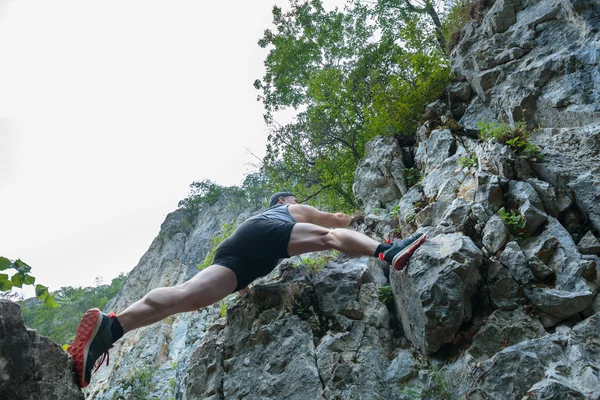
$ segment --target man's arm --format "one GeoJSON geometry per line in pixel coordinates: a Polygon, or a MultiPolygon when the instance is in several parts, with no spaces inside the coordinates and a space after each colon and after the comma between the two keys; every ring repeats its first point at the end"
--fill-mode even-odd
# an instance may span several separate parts
{"type": "Polygon", "coordinates": [[[309,205],[297,204],[293,204],[288,207],[289,213],[295,218],[297,222],[301,222],[310,223],[329,228],[345,228],[349,226],[352,221],[351,217],[343,213],[329,213],[321,211],[309,205]]]}

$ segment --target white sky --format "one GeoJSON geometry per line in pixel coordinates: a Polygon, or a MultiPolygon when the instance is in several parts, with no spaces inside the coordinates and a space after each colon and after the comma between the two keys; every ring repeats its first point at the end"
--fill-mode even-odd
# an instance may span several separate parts
{"type": "MultiPolygon", "coordinates": [[[[264,75],[263,62],[267,52],[255,43],[270,25],[272,4],[285,5],[287,0],[268,0],[213,2],[182,0],[168,1],[0,0],[0,255],[28,262],[37,281],[55,290],[63,286],[90,286],[99,275],[107,284],[114,277],[133,268],[158,233],[163,220],[187,194],[190,182],[207,178],[223,185],[239,184],[255,159],[249,152],[263,156],[267,133],[262,117],[263,108],[251,83],[264,75]]],[[[344,0],[325,0],[327,8],[344,5],[344,0]]]]}

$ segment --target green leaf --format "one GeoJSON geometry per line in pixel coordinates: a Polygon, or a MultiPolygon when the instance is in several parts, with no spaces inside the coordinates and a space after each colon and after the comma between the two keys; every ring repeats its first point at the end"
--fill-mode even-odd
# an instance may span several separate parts
{"type": "Polygon", "coordinates": [[[7,291],[12,289],[13,285],[13,283],[8,279],[8,275],[6,274],[0,274],[0,291],[7,291]]]}
{"type": "Polygon", "coordinates": [[[44,300],[49,294],[47,289],[48,288],[42,285],[38,284],[37,284],[35,289],[36,293],[36,297],[41,300],[44,300]]]}
{"type": "Polygon", "coordinates": [[[11,279],[13,286],[20,288],[22,287],[22,278],[21,274],[17,274],[19,273],[15,274],[14,274],[11,279]]]}
{"type": "Polygon", "coordinates": [[[17,259],[14,263],[18,272],[27,273],[31,271],[31,267],[27,264],[23,262],[19,259],[17,259]]]}
{"type": "Polygon", "coordinates": [[[13,263],[8,259],[4,257],[0,257],[0,271],[10,268],[13,263]]]}
{"type": "Polygon", "coordinates": [[[23,284],[28,285],[33,285],[35,282],[36,278],[32,276],[27,274],[23,274],[22,278],[23,284]]]}
{"type": "Polygon", "coordinates": [[[52,308],[60,307],[60,305],[56,303],[52,297],[48,294],[44,301],[44,305],[47,307],[52,308]]]}

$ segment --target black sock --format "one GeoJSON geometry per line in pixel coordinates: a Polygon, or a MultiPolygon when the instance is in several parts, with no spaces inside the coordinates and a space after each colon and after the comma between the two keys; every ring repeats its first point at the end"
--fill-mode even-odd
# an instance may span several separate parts
{"type": "Polygon", "coordinates": [[[382,244],[379,244],[376,250],[374,255],[375,257],[379,257],[379,254],[387,250],[393,246],[390,244],[380,243],[382,244]]]}
{"type": "Polygon", "coordinates": [[[115,316],[111,318],[112,322],[111,327],[111,332],[113,340],[113,341],[117,341],[119,339],[124,335],[124,331],[123,328],[118,320],[116,316],[115,316]]]}

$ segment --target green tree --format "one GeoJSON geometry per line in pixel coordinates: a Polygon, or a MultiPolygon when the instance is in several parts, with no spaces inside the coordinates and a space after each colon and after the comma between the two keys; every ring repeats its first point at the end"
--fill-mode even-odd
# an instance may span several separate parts
{"type": "Polygon", "coordinates": [[[403,14],[407,18],[411,18],[410,14],[426,15],[427,15],[432,26],[436,40],[440,50],[444,52],[446,48],[446,36],[443,28],[441,18],[436,10],[436,6],[443,1],[425,0],[378,0],[377,5],[378,13],[384,13],[390,9],[403,14]]]}
{"type": "Polygon", "coordinates": [[[270,50],[265,61],[266,72],[262,80],[256,80],[254,86],[262,92],[259,98],[265,106],[265,119],[271,126],[265,160],[265,172],[276,185],[292,189],[303,200],[313,200],[320,205],[350,211],[356,206],[352,191],[354,172],[359,161],[364,155],[365,143],[378,135],[413,135],[426,104],[439,96],[448,80],[448,66],[442,52],[435,44],[435,36],[421,27],[418,13],[399,14],[402,18],[392,25],[389,12],[382,14],[379,8],[355,1],[348,4],[345,10],[326,11],[319,0],[301,2],[291,0],[291,11],[285,12],[277,6],[273,8],[274,30],[267,30],[257,44],[270,50]],[[290,107],[297,110],[296,120],[280,126],[274,120],[274,112],[290,107]]]}
{"type": "Polygon", "coordinates": [[[267,201],[271,194],[279,190],[269,179],[262,168],[257,171],[246,174],[241,185],[223,186],[207,179],[193,182],[190,186],[190,192],[188,196],[179,202],[178,206],[188,209],[194,214],[205,205],[212,205],[218,202],[222,202],[227,204],[231,207],[238,208],[246,207],[252,210],[256,210],[267,205],[267,201]]]}
{"type": "Polygon", "coordinates": [[[231,198],[229,199],[243,197],[243,194],[239,187],[235,186],[226,187],[217,184],[211,180],[205,179],[206,180],[196,181],[190,184],[190,194],[184,199],[179,202],[178,206],[186,208],[192,211],[196,211],[206,204],[211,205],[215,204],[217,201],[222,200],[226,197],[231,198]]]}

